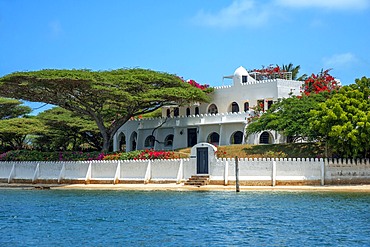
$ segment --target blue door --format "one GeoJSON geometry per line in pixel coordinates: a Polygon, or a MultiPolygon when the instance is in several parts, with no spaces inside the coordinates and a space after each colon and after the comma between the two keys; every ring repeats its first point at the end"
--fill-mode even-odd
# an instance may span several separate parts
{"type": "Polygon", "coordinates": [[[209,173],[208,168],[208,148],[206,147],[201,147],[197,148],[197,174],[207,174],[209,173]]]}

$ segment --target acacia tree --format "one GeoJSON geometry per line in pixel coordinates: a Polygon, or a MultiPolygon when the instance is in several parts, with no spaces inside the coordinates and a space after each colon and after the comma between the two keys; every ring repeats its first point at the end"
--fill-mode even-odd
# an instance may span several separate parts
{"type": "Polygon", "coordinates": [[[27,117],[27,113],[28,115],[32,109],[27,106],[22,105],[22,102],[18,100],[7,98],[0,98],[0,150],[16,149],[20,149],[24,147],[26,138],[30,134],[34,134],[42,129],[42,125],[36,119],[27,117]]]}
{"type": "Polygon", "coordinates": [[[45,126],[45,130],[36,137],[34,141],[34,145],[43,150],[57,150],[61,149],[66,150],[77,150],[82,145],[87,146],[94,149],[101,150],[102,146],[102,138],[95,122],[88,118],[80,115],[77,115],[72,112],[60,107],[55,107],[45,111],[37,115],[37,117],[45,126]]]}
{"type": "Polygon", "coordinates": [[[132,117],[151,112],[165,105],[176,103],[180,105],[190,102],[201,102],[209,100],[207,94],[203,91],[184,82],[176,75],[144,69],[134,68],[136,69],[122,69],[107,71],[73,70],[45,70],[30,72],[16,72],[0,78],[0,96],[10,97],[20,99],[36,102],[43,102],[59,106],[75,113],[87,116],[96,122],[103,139],[103,151],[108,151],[111,140],[118,129],[132,117]]]}

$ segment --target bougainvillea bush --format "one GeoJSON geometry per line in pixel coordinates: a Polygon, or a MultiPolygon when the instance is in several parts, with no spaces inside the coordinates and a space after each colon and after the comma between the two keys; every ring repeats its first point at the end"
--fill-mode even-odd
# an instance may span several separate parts
{"type": "Polygon", "coordinates": [[[109,154],[104,157],[104,160],[129,160],[133,159],[135,160],[152,159],[150,160],[157,159],[172,159],[179,158],[179,155],[172,151],[157,151],[150,149],[146,149],[148,150],[135,151],[124,153],[109,154]]]}
{"type": "Polygon", "coordinates": [[[313,74],[305,80],[303,86],[302,85],[302,90],[304,94],[309,95],[313,93],[317,94],[321,92],[330,92],[334,90],[338,90],[340,86],[335,78],[329,74],[330,69],[326,69],[328,70],[323,70],[319,73],[317,74],[313,74]]]}

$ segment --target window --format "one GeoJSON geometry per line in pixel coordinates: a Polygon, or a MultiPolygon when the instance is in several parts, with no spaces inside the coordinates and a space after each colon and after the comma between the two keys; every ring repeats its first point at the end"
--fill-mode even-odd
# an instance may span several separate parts
{"type": "Polygon", "coordinates": [[[213,132],[208,136],[207,141],[207,142],[212,144],[214,145],[218,145],[219,143],[219,139],[220,137],[218,133],[214,132],[213,132]]]}
{"type": "Polygon", "coordinates": [[[231,137],[230,144],[242,144],[243,140],[243,132],[239,131],[236,131],[236,133],[235,131],[231,137]]]}
{"type": "Polygon", "coordinates": [[[242,83],[244,84],[248,82],[248,76],[242,76],[242,83]]]}
{"type": "Polygon", "coordinates": [[[191,114],[190,108],[187,108],[186,111],[186,116],[190,116],[191,114]]]}
{"type": "Polygon", "coordinates": [[[217,114],[218,113],[218,109],[216,105],[215,104],[211,104],[208,109],[208,113],[211,114],[217,114]]]}
{"type": "Polygon", "coordinates": [[[231,105],[231,111],[232,113],[237,112],[239,112],[239,105],[235,102],[234,101],[231,105]]]}
{"type": "Polygon", "coordinates": [[[173,142],[174,136],[175,135],[172,134],[168,135],[165,139],[165,145],[166,147],[170,147],[170,146],[172,147],[173,146],[173,142]]]}
{"type": "Polygon", "coordinates": [[[170,117],[171,116],[171,112],[170,109],[167,109],[166,113],[167,117],[170,117]]]}
{"type": "Polygon", "coordinates": [[[199,115],[199,107],[195,107],[195,115],[199,115]]]}
{"type": "Polygon", "coordinates": [[[154,146],[155,141],[155,137],[153,135],[149,135],[151,136],[148,136],[145,140],[144,146],[149,148],[153,148],[154,146]]]}
{"type": "Polygon", "coordinates": [[[179,109],[177,106],[174,110],[174,115],[175,117],[179,116],[179,109]]]}
{"type": "Polygon", "coordinates": [[[249,111],[249,102],[245,102],[244,105],[244,110],[245,112],[249,111]]]}

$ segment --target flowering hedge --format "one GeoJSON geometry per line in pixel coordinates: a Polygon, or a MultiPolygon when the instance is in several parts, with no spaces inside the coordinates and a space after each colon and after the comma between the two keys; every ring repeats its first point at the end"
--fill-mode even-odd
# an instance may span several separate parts
{"type": "Polygon", "coordinates": [[[99,152],[43,152],[32,150],[16,150],[14,151],[9,151],[4,153],[0,153],[0,161],[78,161],[101,160],[128,160],[135,159],[133,160],[144,159],[171,159],[180,158],[179,154],[172,151],[167,151],[141,150],[129,152],[115,153],[107,154],[99,152]]]}
{"type": "Polygon", "coordinates": [[[118,159],[124,160],[135,159],[133,160],[150,159],[172,159],[179,158],[179,155],[177,155],[172,151],[157,151],[150,149],[146,149],[148,150],[140,151],[135,151],[124,153],[119,153],[106,155],[103,160],[120,160],[118,159]]]}
{"type": "Polygon", "coordinates": [[[284,70],[277,65],[275,66],[271,65],[267,67],[262,67],[262,69],[254,69],[250,72],[256,72],[259,74],[256,74],[256,79],[260,80],[269,79],[284,78],[284,75],[287,71],[284,70]]]}

